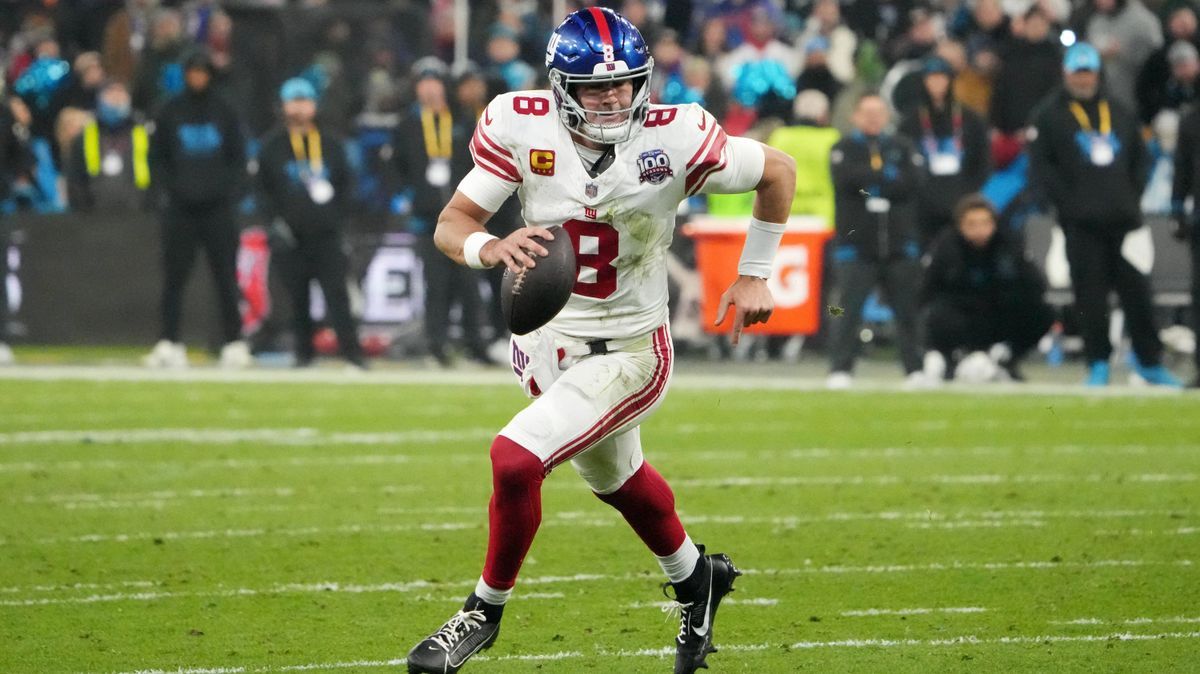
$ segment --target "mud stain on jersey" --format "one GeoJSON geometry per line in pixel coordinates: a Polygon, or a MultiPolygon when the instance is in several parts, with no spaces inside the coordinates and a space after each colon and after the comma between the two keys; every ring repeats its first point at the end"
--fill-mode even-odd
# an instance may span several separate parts
{"type": "Polygon", "coordinates": [[[652,263],[662,258],[670,233],[663,228],[661,222],[649,213],[638,211],[617,214],[610,210],[606,215],[619,228],[623,225],[627,231],[632,245],[629,250],[623,251],[618,260],[618,265],[625,268],[637,277],[646,278],[654,267],[652,263]]]}

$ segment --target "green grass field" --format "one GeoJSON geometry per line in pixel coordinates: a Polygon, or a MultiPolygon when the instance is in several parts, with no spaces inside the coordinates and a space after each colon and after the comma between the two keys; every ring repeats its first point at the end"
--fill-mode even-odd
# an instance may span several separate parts
{"type": "MultiPolygon", "coordinates": [[[[642,433],[647,456],[672,483],[691,537],[731,556],[746,573],[719,617],[713,672],[1129,672],[1200,671],[1200,400],[1193,396],[1147,397],[802,392],[705,388],[683,377],[642,433]]],[[[407,648],[450,615],[473,585],[482,563],[489,484],[487,448],[491,436],[524,402],[516,387],[294,383],[6,381],[0,390],[0,673],[400,671],[407,648]]],[[[466,672],[668,672],[668,648],[677,625],[660,612],[660,577],[653,559],[619,517],[591,495],[568,466],[546,480],[544,522],[495,647],[466,672]]]]}

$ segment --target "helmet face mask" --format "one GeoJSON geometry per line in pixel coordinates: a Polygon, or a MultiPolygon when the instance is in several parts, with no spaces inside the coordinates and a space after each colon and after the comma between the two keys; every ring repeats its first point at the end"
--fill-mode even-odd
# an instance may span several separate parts
{"type": "Polygon", "coordinates": [[[581,138],[604,144],[618,143],[629,139],[640,129],[649,105],[650,90],[649,83],[654,63],[638,30],[624,18],[610,10],[592,7],[578,11],[568,16],[552,35],[546,51],[546,63],[561,121],[571,133],[581,138]],[[633,81],[633,93],[630,105],[616,110],[593,110],[585,108],[577,96],[579,86],[624,82],[633,81]],[[615,123],[598,123],[601,116],[623,115],[624,119],[615,123]]]}

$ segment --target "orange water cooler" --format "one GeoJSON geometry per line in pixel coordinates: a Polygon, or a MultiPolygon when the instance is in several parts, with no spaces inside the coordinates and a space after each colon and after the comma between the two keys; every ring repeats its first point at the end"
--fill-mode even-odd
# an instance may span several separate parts
{"type": "MultiPolygon", "coordinates": [[[[820,323],[821,282],[824,246],[833,233],[822,218],[807,216],[793,216],[789,219],[768,283],[775,302],[774,312],[768,322],[745,329],[746,334],[785,335],[811,335],[817,331],[820,323]]],[[[683,233],[695,240],[697,265],[702,284],[701,321],[705,331],[711,333],[728,333],[731,329],[731,319],[727,317],[723,325],[714,327],[720,296],[737,278],[737,267],[749,222],[748,217],[700,216],[684,226],[683,233]]]]}

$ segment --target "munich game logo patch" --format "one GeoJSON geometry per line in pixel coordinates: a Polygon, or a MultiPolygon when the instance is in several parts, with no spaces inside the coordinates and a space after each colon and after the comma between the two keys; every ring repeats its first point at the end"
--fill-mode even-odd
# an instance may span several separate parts
{"type": "Polygon", "coordinates": [[[550,176],[554,176],[555,160],[555,152],[552,150],[531,149],[529,155],[529,162],[531,170],[535,175],[550,176]]]}
{"type": "Polygon", "coordinates": [[[655,185],[660,184],[673,175],[668,155],[662,149],[655,149],[641,153],[637,160],[639,171],[639,183],[648,182],[655,185]]]}

